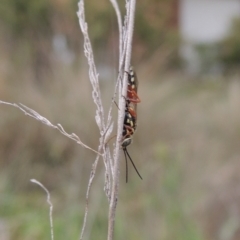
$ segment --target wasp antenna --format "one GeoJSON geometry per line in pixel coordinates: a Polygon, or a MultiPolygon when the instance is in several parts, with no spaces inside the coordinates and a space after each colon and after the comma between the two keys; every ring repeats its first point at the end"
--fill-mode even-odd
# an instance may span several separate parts
{"type": "Polygon", "coordinates": [[[127,148],[125,148],[124,151],[124,153],[125,151],[130,160],[135,170],[140,178],[143,179],[137,169],[134,163],[129,154],[127,150],[127,148]]]}
{"type": "Polygon", "coordinates": [[[124,151],[126,166],[126,184],[128,181],[128,167],[127,158],[126,151],[127,151],[125,147],[123,150],[124,151]]]}

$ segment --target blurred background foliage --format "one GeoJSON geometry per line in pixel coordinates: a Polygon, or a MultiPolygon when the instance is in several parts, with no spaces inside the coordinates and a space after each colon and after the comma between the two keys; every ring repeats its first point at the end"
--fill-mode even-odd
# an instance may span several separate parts
{"type": "MultiPolygon", "coordinates": [[[[182,62],[178,54],[180,40],[174,16],[175,1],[169,0],[141,0],[137,7],[133,51],[133,60],[140,82],[139,95],[142,101],[138,107],[138,130],[129,151],[143,177],[143,181],[139,180],[133,168],[129,170],[129,183],[125,184],[125,171],[124,160],[121,166],[121,185],[116,224],[116,239],[206,240],[223,239],[240,239],[239,183],[240,131],[240,89],[239,74],[236,70],[239,65],[239,21],[235,22],[229,37],[219,44],[218,56],[214,55],[225,67],[226,73],[222,76],[200,76],[194,77],[186,75],[182,69],[182,62]]],[[[95,108],[91,98],[91,87],[88,81],[88,70],[82,47],[83,41],[76,14],[78,1],[50,0],[0,0],[0,100],[14,102],[21,102],[34,109],[55,124],[60,122],[68,133],[75,132],[86,144],[97,149],[99,134],[94,120],[95,108]]],[[[49,238],[50,234],[45,193],[28,180],[34,178],[40,181],[50,190],[54,207],[54,227],[56,239],[78,239],[84,213],[86,188],[95,154],[79,146],[59,133],[27,117],[16,109],[1,105],[0,114],[0,240],[44,239],[49,238]]],[[[107,0],[103,1],[86,1],[86,16],[101,82],[101,87],[104,104],[107,108],[112,98],[114,82],[116,78],[118,54],[118,40],[117,23],[113,9],[107,0]]],[[[91,192],[89,220],[85,239],[105,239],[107,231],[107,201],[103,190],[104,168],[100,162],[97,175],[91,192]]],[[[208,51],[204,46],[200,46],[199,51],[209,62],[208,51]]],[[[120,6],[124,12],[124,3],[120,6]]],[[[211,63],[207,62],[205,68],[211,63]]]]}
{"type": "Polygon", "coordinates": [[[220,51],[219,57],[224,66],[226,71],[237,70],[239,69],[240,65],[240,18],[237,18],[233,20],[229,35],[222,41],[221,41],[219,45],[220,51]]]}

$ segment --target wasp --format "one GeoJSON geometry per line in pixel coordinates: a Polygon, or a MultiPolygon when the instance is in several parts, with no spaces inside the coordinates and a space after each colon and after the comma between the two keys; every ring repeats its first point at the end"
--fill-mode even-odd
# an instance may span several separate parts
{"type": "Polygon", "coordinates": [[[125,72],[128,74],[128,82],[127,95],[127,99],[128,103],[134,103],[132,104],[140,103],[141,101],[137,94],[138,86],[138,81],[137,76],[132,66],[131,65],[129,72],[125,72]]]}
{"type": "Polygon", "coordinates": [[[135,165],[129,153],[128,154],[127,146],[131,144],[132,140],[132,137],[136,129],[136,118],[133,116],[132,116],[130,112],[126,111],[125,114],[123,130],[122,135],[123,136],[122,147],[124,153],[126,165],[126,182],[128,182],[128,165],[127,161],[128,161],[127,157],[129,158],[135,170],[140,178],[142,179],[142,178],[135,165]]]}
{"type": "MultiPolygon", "coordinates": [[[[140,103],[141,101],[137,93],[138,87],[138,81],[137,76],[132,66],[131,65],[129,73],[127,71],[128,77],[127,96],[126,100],[125,113],[125,118],[127,122],[129,122],[131,118],[132,122],[132,125],[134,126],[129,126],[134,128],[134,130],[136,130],[137,110],[137,103],[140,103]]],[[[133,132],[134,134],[134,131],[133,132]]]]}
{"type": "Polygon", "coordinates": [[[123,127],[122,136],[122,148],[124,153],[126,164],[126,183],[128,180],[128,167],[127,158],[129,158],[135,170],[140,178],[142,179],[142,178],[135,165],[129,153],[128,154],[127,146],[131,144],[132,140],[132,137],[137,127],[137,105],[140,101],[140,99],[137,94],[138,85],[138,81],[135,73],[133,69],[133,67],[131,67],[129,72],[128,75],[128,80],[127,97],[126,101],[125,114],[123,127]]]}

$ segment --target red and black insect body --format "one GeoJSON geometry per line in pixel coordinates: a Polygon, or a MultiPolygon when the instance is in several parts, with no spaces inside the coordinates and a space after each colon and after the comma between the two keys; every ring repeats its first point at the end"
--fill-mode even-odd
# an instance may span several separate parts
{"type": "Polygon", "coordinates": [[[122,136],[123,136],[122,146],[125,157],[126,165],[126,182],[128,182],[128,170],[127,157],[129,158],[131,162],[139,177],[142,179],[142,178],[135,165],[127,150],[127,146],[131,144],[132,140],[132,137],[136,129],[136,118],[133,116],[127,111],[126,110],[125,114],[123,130],[122,136]]]}
{"type": "Polygon", "coordinates": [[[139,177],[142,179],[142,178],[135,165],[127,150],[127,146],[131,144],[132,140],[132,137],[136,129],[137,125],[137,115],[136,108],[137,110],[137,105],[140,101],[140,99],[137,94],[138,83],[136,75],[131,66],[130,71],[130,73],[128,73],[128,86],[126,103],[125,112],[124,122],[122,136],[122,147],[124,152],[126,164],[126,183],[128,180],[128,170],[127,157],[129,158],[131,162],[139,177]]]}
{"type": "Polygon", "coordinates": [[[128,75],[128,83],[127,94],[125,112],[125,117],[127,112],[128,114],[128,120],[131,118],[134,126],[134,130],[136,130],[137,110],[137,103],[141,103],[139,102],[141,101],[137,94],[138,86],[138,81],[137,76],[131,65],[128,75]],[[131,117],[130,116],[131,114],[131,117]]]}
{"type": "MultiPolygon", "coordinates": [[[[132,135],[133,135],[136,129],[136,117],[131,114],[130,112],[126,111],[125,112],[124,124],[123,128],[122,137],[123,141],[122,142],[122,146],[125,147],[131,144],[132,135]]],[[[128,109],[127,107],[126,109],[128,109]]]]}
{"type": "Polygon", "coordinates": [[[136,103],[140,103],[141,101],[137,94],[138,86],[138,80],[135,72],[132,66],[131,65],[129,72],[127,72],[128,76],[128,81],[127,98],[127,102],[130,103],[130,102],[136,104],[136,103]]]}

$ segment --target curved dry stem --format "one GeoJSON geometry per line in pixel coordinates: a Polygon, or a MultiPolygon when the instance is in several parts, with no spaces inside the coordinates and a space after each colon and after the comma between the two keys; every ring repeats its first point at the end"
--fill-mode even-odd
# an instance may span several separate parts
{"type": "Polygon", "coordinates": [[[88,26],[85,20],[84,1],[85,0],[80,0],[78,4],[79,9],[77,13],[81,30],[83,34],[84,40],[84,52],[86,57],[88,61],[89,69],[89,79],[93,89],[92,94],[93,100],[97,108],[96,111],[96,117],[95,115],[96,122],[99,128],[100,132],[104,132],[105,127],[104,116],[104,111],[102,103],[98,77],[99,75],[97,72],[96,67],[94,61],[94,57],[92,48],[91,43],[88,32],[88,26]]]}
{"type": "Polygon", "coordinates": [[[86,195],[86,200],[85,211],[83,223],[82,230],[81,228],[80,240],[84,239],[83,238],[86,226],[87,219],[89,206],[89,197],[90,191],[95,175],[96,170],[98,163],[99,159],[99,155],[98,155],[92,166],[92,171],[91,169],[90,177],[87,190],[86,195]]]}
{"type": "Polygon", "coordinates": [[[103,155],[99,152],[93,149],[87,145],[82,142],[78,136],[74,133],[72,133],[70,134],[65,131],[61,124],[59,124],[59,123],[55,125],[51,123],[48,119],[44,117],[34,110],[28,107],[21,103],[18,104],[14,103],[5,102],[0,100],[0,104],[3,104],[12,106],[17,108],[23,112],[24,112],[24,114],[33,118],[52,128],[56,129],[61,133],[67,137],[73,140],[78,144],[85,148],[90,150],[102,156],[103,155]]]}
{"type": "MultiPolygon", "coordinates": [[[[123,52],[122,50],[123,46],[122,27],[122,20],[121,13],[119,7],[119,6],[116,0],[110,0],[110,2],[111,2],[116,13],[118,23],[119,35],[119,56],[121,56],[123,52]]],[[[121,68],[121,64],[119,60],[119,72],[121,68]]],[[[121,60],[121,57],[120,58],[121,60]]]]}
{"type": "MultiPolygon", "coordinates": [[[[120,154],[122,134],[123,124],[125,113],[125,102],[127,90],[127,74],[124,74],[123,82],[123,86],[120,90],[119,99],[119,109],[120,107],[118,118],[118,127],[116,144],[114,160],[114,169],[113,182],[111,196],[111,200],[109,210],[108,235],[108,240],[113,240],[113,236],[115,219],[117,203],[118,199],[119,187],[119,170],[120,154]]],[[[134,23],[135,10],[136,0],[131,0],[129,5],[127,3],[127,14],[126,19],[128,19],[127,25],[126,44],[126,54],[125,63],[124,67],[126,72],[127,72],[130,66],[131,55],[132,49],[132,39],[133,35],[134,23]],[[129,6],[129,10],[128,7],[129,6]]]]}
{"type": "MultiPolygon", "coordinates": [[[[84,0],[80,0],[78,4],[79,9],[77,13],[81,30],[83,34],[84,40],[84,52],[88,62],[89,68],[89,79],[93,88],[92,93],[93,100],[96,106],[96,112],[95,119],[99,129],[100,135],[98,151],[103,153],[102,155],[107,176],[111,175],[111,165],[109,155],[110,150],[105,144],[105,139],[111,135],[113,128],[111,113],[108,116],[108,121],[106,126],[105,124],[104,115],[104,111],[101,98],[98,75],[94,61],[94,57],[92,48],[88,32],[88,26],[85,19],[84,0]]],[[[84,234],[87,219],[88,211],[89,194],[95,176],[98,163],[99,159],[99,155],[98,155],[93,165],[90,175],[86,197],[86,204],[84,220],[83,226],[81,232],[80,239],[82,239],[84,234]]],[[[110,178],[106,177],[105,182],[106,189],[111,187],[111,183],[110,182],[110,178]]]]}
{"type": "Polygon", "coordinates": [[[52,211],[53,213],[53,205],[51,201],[51,197],[49,192],[47,188],[41,183],[38,181],[34,179],[31,179],[30,181],[38,185],[46,192],[47,196],[47,202],[49,205],[49,216],[50,224],[51,236],[51,240],[54,240],[53,222],[52,211]]]}

